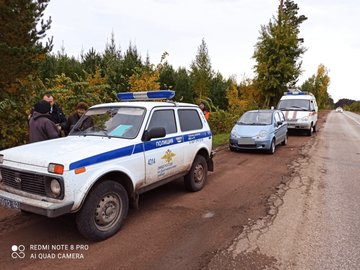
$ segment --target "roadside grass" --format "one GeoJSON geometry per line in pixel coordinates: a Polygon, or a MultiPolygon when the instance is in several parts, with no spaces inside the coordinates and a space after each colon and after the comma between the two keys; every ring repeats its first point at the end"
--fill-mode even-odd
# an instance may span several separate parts
{"type": "Polygon", "coordinates": [[[223,133],[215,135],[213,137],[213,148],[215,148],[221,145],[227,144],[229,140],[230,134],[228,133],[223,133]]]}

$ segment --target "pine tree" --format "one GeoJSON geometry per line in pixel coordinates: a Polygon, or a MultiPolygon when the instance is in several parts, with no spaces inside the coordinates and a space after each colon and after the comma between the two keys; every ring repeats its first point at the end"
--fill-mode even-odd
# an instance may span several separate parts
{"type": "Polygon", "coordinates": [[[190,69],[191,69],[190,74],[193,89],[197,99],[203,99],[209,96],[211,84],[211,80],[213,75],[210,58],[208,52],[207,46],[204,39],[202,39],[202,42],[198,49],[198,51],[195,59],[192,63],[190,69]]]}
{"type": "Polygon", "coordinates": [[[114,33],[111,33],[111,38],[110,43],[106,44],[105,50],[102,57],[102,61],[101,66],[104,73],[108,78],[108,82],[111,87],[114,91],[119,92],[122,90],[122,85],[124,81],[121,71],[122,67],[123,57],[120,48],[118,49],[115,43],[115,38],[114,33]]]}
{"type": "Polygon", "coordinates": [[[87,73],[91,74],[95,74],[96,71],[99,66],[100,68],[102,58],[100,54],[93,48],[92,48],[85,54],[81,55],[82,60],[82,64],[83,68],[87,73]]]}
{"type": "Polygon", "coordinates": [[[44,45],[39,41],[46,36],[46,31],[50,29],[51,22],[51,18],[45,21],[42,19],[44,11],[50,0],[0,0],[0,62],[3,68],[0,69],[0,88],[3,89],[13,83],[18,79],[23,79],[28,75],[32,75],[36,74],[38,65],[44,58],[46,53],[52,49],[52,38],[44,45]]]}
{"type": "Polygon", "coordinates": [[[135,73],[137,69],[142,69],[143,65],[142,60],[140,54],[139,54],[136,46],[134,46],[130,43],[128,48],[125,53],[122,60],[122,64],[120,69],[120,73],[122,77],[121,79],[120,86],[120,91],[124,92],[125,91],[129,91],[130,89],[129,78],[135,73]]]}
{"type": "Polygon", "coordinates": [[[194,103],[194,93],[191,87],[191,80],[187,70],[183,67],[179,67],[174,76],[175,84],[174,89],[176,93],[175,99],[178,101],[186,102],[190,103],[194,103]]]}
{"type": "Polygon", "coordinates": [[[228,88],[229,84],[224,78],[221,74],[220,72],[217,72],[211,81],[210,96],[209,96],[213,103],[215,105],[224,110],[228,107],[228,101],[226,97],[226,89],[228,88]]]}
{"type": "Polygon", "coordinates": [[[52,49],[52,39],[48,40],[45,45],[40,42],[46,35],[46,31],[50,29],[51,19],[46,20],[42,19],[44,11],[48,4],[49,0],[0,0],[0,64],[1,62],[0,74],[0,149],[26,143],[28,138],[27,131],[27,120],[28,114],[39,92],[44,91],[44,84],[36,78],[39,64],[44,59],[46,54],[52,49]]]}
{"type": "Polygon", "coordinates": [[[162,69],[161,69],[159,82],[160,84],[160,89],[173,89],[175,85],[175,71],[173,67],[166,61],[163,65],[162,69]]]}

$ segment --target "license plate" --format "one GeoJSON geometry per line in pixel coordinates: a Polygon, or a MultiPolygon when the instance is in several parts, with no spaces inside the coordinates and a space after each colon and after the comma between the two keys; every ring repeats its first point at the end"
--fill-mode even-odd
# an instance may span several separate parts
{"type": "Polygon", "coordinates": [[[13,209],[20,209],[20,203],[16,201],[11,200],[4,198],[0,197],[0,206],[13,209]]]}
{"type": "Polygon", "coordinates": [[[254,139],[250,138],[242,138],[238,140],[238,144],[241,145],[254,145],[255,143],[254,139]]]}

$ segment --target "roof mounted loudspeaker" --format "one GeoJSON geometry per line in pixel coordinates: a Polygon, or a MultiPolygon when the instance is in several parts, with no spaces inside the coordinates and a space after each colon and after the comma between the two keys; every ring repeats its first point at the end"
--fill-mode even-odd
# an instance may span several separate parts
{"type": "Polygon", "coordinates": [[[175,95],[175,91],[171,90],[157,90],[155,91],[151,91],[131,92],[122,92],[117,94],[117,97],[122,101],[137,101],[158,100],[171,100],[175,95]]]}

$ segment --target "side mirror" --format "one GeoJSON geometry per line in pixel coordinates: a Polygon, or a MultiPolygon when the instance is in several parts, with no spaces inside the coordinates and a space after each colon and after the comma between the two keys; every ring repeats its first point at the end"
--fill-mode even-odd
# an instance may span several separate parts
{"type": "Polygon", "coordinates": [[[278,121],[277,124],[277,126],[280,126],[284,123],[282,121],[278,121]]]}
{"type": "Polygon", "coordinates": [[[165,137],[166,135],[166,131],[164,127],[155,127],[148,130],[146,130],[143,135],[142,140],[144,141],[148,141],[154,138],[158,138],[165,137]]]}

